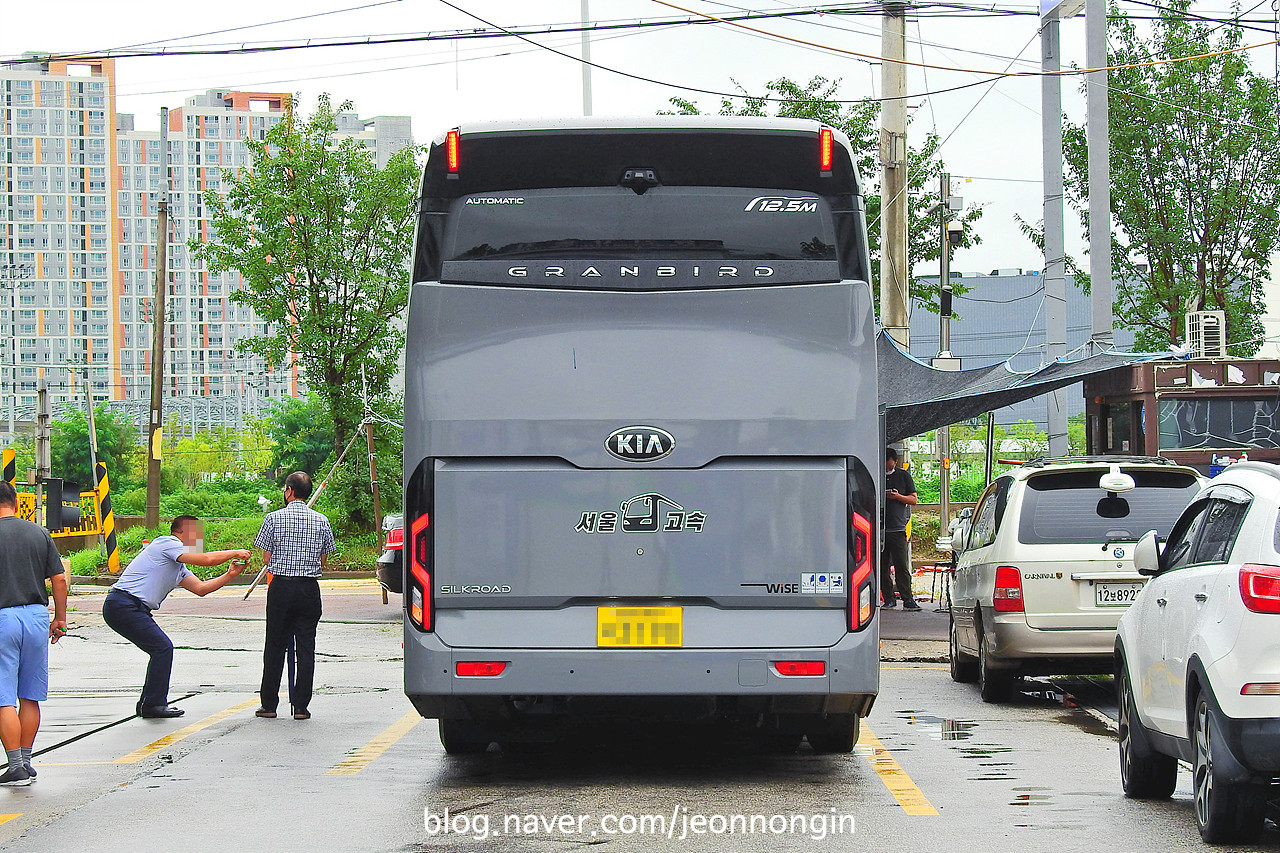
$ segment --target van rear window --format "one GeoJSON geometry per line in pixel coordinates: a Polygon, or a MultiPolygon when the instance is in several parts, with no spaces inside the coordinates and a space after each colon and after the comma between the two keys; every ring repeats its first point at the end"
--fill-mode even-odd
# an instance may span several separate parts
{"type": "Polygon", "coordinates": [[[1137,469],[1122,469],[1135,479],[1136,489],[1114,495],[1098,487],[1102,469],[1039,474],[1027,480],[1020,515],[1018,537],[1023,544],[1101,544],[1110,539],[1137,540],[1150,529],[1165,537],[1182,510],[1188,505],[1200,488],[1196,478],[1184,472],[1137,469]]]}

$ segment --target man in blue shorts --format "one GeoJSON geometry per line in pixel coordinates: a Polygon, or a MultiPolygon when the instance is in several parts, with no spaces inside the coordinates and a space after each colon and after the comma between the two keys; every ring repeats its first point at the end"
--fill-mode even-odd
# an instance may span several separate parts
{"type": "Polygon", "coordinates": [[[136,712],[142,718],[169,718],[182,716],[184,710],[168,705],[168,694],[173,658],[173,643],[151,616],[171,591],[179,585],[201,597],[222,587],[242,572],[251,553],[243,549],[203,553],[192,551],[203,538],[202,522],[196,517],[182,514],[171,521],[171,535],[157,537],[131,562],[106,596],[103,606],[103,617],[108,626],[150,656],[146,677],[136,712]],[[228,571],[210,580],[200,580],[185,566],[192,565],[209,567],[223,564],[234,560],[228,571]]]}
{"type": "Polygon", "coordinates": [[[0,735],[9,763],[0,777],[0,786],[28,786],[37,775],[31,765],[31,753],[40,723],[40,703],[48,698],[48,643],[56,643],[66,632],[67,578],[50,534],[40,526],[16,517],[17,499],[13,484],[0,480],[0,735]],[[51,582],[55,606],[54,619],[49,618],[46,580],[51,582]]]}

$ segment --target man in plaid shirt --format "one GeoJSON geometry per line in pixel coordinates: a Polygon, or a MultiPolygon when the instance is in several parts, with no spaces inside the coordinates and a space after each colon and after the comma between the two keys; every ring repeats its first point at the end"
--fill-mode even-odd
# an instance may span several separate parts
{"type": "Polygon", "coordinates": [[[256,713],[258,717],[275,718],[286,649],[290,635],[294,636],[296,651],[296,675],[294,695],[294,720],[310,719],[309,704],[313,690],[316,632],[322,609],[318,580],[329,555],[336,550],[332,529],[325,516],[309,508],[306,503],[313,490],[311,477],[303,472],[293,472],[286,478],[284,490],[286,506],[267,515],[253,545],[264,551],[264,562],[273,576],[268,587],[266,610],[266,631],[260,707],[256,713]]]}

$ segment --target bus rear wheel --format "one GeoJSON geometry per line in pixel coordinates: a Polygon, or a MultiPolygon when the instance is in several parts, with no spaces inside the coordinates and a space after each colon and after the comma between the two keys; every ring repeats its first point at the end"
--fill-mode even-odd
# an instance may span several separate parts
{"type": "Polygon", "coordinates": [[[860,718],[856,715],[848,714],[828,715],[822,728],[808,732],[806,736],[813,751],[819,754],[846,754],[851,752],[858,739],[860,730],[860,718]]]}
{"type": "Polygon", "coordinates": [[[439,719],[439,737],[446,753],[450,755],[472,755],[484,753],[492,740],[477,723],[471,720],[439,719]]]}

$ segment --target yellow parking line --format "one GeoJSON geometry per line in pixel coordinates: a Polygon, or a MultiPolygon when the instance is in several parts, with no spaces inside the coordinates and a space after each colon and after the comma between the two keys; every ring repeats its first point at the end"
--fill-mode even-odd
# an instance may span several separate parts
{"type": "Polygon", "coordinates": [[[251,699],[237,704],[197,722],[176,731],[122,757],[115,760],[115,764],[125,764],[136,763],[190,736],[258,703],[258,699],[251,699]]]}
{"type": "Polygon", "coordinates": [[[935,815],[939,813],[878,739],[864,720],[857,745],[860,751],[905,812],[910,815],[935,815]]]}
{"type": "Polygon", "coordinates": [[[414,728],[423,719],[416,710],[407,714],[369,742],[352,753],[345,759],[327,771],[327,775],[356,775],[414,728]]]}
{"type": "Polygon", "coordinates": [[[20,812],[17,814],[0,814],[0,825],[4,824],[14,819],[22,816],[20,812]]]}

